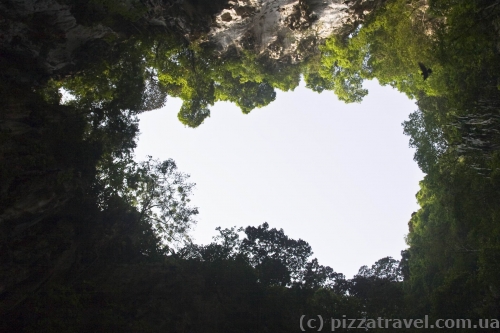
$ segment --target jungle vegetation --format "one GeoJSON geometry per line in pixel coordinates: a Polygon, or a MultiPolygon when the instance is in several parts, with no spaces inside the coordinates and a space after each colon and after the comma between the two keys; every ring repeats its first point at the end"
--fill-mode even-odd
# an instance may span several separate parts
{"type": "MultiPolygon", "coordinates": [[[[300,315],[323,316],[329,328],[331,318],[431,318],[471,318],[500,318],[500,0],[390,0],[349,32],[332,36],[311,56],[299,63],[273,61],[247,49],[214,57],[213,47],[202,42],[203,28],[187,38],[174,29],[141,26],[142,18],[150,12],[146,1],[76,1],[70,1],[78,21],[88,24],[103,24],[118,32],[77,51],[81,61],[65,73],[43,75],[2,49],[0,94],[3,105],[0,138],[0,229],[0,330],[10,332],[298,332],[300,315]],[[210,116],[210,108],[216,101],[232,101],[244,114],[273,102],[277,90],[292,91],[302,79],[316,93],[333,93],[345,103],[360,102],[368,92],[362,87],[363,80],[376,79],[383,85],[390,85],[416,101],[416,110],[402,126],[416,152],[415,161],[426,175],[416,196],[421,208],[409,218],[407,244],[400,260],[388,257],[362,268],[351,280],[316,260],[307,241],[291,239],[281,229],[271,228],[268,223],[244,228],[218,229],[219,234],[210,245],[192,244],[188,231],[195,225],[198,209],[189,202],[195,186],[172,160],[160,161],[150,157],[141,163],[133,160],[138,131],[137,114],[162,107],[168,97],[180,97],[184,102],[178,114],[179,121],[195,129],[210,116]],[[63,88],[75,98],[63,101],[63,88]]],[[[186,2],[193,11],[217,12],[225,2],[203,3],[195,0],[186,2]]],[[[497,332],[498,325],[469,331],[497,332]]],[[[389,331],[369,326],[368,331],[389,331]]],[[[460,333],[468,329],[449,329],[460,333]]]]}

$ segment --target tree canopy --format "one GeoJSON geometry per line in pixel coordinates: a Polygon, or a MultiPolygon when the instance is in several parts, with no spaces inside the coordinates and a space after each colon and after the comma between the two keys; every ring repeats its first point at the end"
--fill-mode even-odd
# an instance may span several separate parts
{"type": "MultiPolygon", "coordinates": [[[[484,332],[497,332],[500,294],[500,131],[500,1],[414,0],[388,0],[361,21],[340,31],[298,61],[272,59],[249,47],[219,52],[205,38],[214,14],[235,5],[221,1],[70,1],[51,3],[59,9],[46,12],[43,5],[27,9],[10,0],[0,7],[2,19],[0,42],[0,96],[4,106],[0,119],[0,282],[0,331],[18,332],[298,332],[300,316],[324,316],[326,328],[334,324],[334,318],[423,318],[490,318],[492,326],[484,332]],[[192,244],[189,233],[199,209],[191,204],[194,186],[171,158],[161,162],[150,156],[140,163],[134,156],[138,132],[138,113],[163,107],[168,98],[179,97],[183,102],[177,118],[188,127],[199,127],[211,114],[211,106],[220,101],[233,102],[245,115],[275,100],[277,90],[292,91],[303,78],[308,88],[318,92],[332,91],[342,102],[360,102],[367,93],[362,81],[376,78],[382,85],[390,85],[416,100],[416,109],[402,125],[410,146],[416,149],[415,160],[425,174],[416,197],[421,208],[411,216],[401,261],[387,256],[370,266],[363,266],[351,280],[318,262],[306,240],[292,238],[267,223],[243,228],[216,229],[219,233],[209,245],[192,244]],[[79,31],[77,39],[67,31],[79,31]]],[[[297,8],[307,13],[305,1],[297,8]]],[[[373,325],[368,331],[383,331],[373,325]]],[[[353,8],[364,9],[357,1],[353,8]]]]}

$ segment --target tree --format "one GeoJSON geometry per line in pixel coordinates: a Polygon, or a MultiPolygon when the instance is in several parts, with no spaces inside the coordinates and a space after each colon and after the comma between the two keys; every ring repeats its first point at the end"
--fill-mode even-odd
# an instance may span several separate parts
{"type": "Polygon", "coordinates": [[[306,266],[307,260],[313,253],[309,244],[301,239],[297,240],[291,239],[285,235],[283,230],[269,229],[269,225],[267,222],[258,227],[247,227],[245,230],[246,237],[242,242],[241,247],[241,252],[248,257],[250,262],[259,272],[259,278],[264,282],[280,285],[288,285],[292,282],[300,279],[306,266]]]}
{"type": "Polygon", "coordinates": [[[225,75],[225,80],[216,84],[216,92],[217,99],[224,101],[229,101],[234,103],[240,108],[243,113],[247,114],[255,108],[259,108],[267,105],[275,99],[276,95],[273,87],[268,82],[261,82],[259,83],[250,81],[242,83],[237,79],[232,78],[230,75],[225,75]]]}
{"type": "Polygon", "coordinates": [[[355,48],[349,47],[348,41],[344,41],[341,37],[335,36],[328,40],[325,45],[320,48],[322,52],[321,63],[319,74],[326,82],[322,83],[313,75],[306,77],[313,80],[307,83],[317,91],[321,91],[324,89],[331,89],[341,101],[348,103],[357,102],[361,102],[362,98],[368,93],[367,90],[362,88],[363,79],[368,76],[368,70],[364,66],[366,54],[366,45],[362,48],[355,48]]]}
{"type": "Polygon", "coordinates": [[[234,227],[223,229],[220,227],[215,228],[219,233],[219,235],[213,237],[213,242],[207,245],[197,245],[192,243],[188,244],[183,248],[179,250],[178,254],[181,258],[188,259],[193,259],[211,262],[216,261],[235,259],[238,258],[247,260],[240,251],[241,243],[238,232],[243,231],[243,228],[238,228],[234,227]]]}
{"type": "Polygon", "coordinates": [[[350,281],[349,294],[354,296],[359,299],[364,308],[367,318],[375,318],[379,317],[392,318],[396,318],[402,314],[404,302],[402,284],[402,275],[398,261],[390,257],[379,259],[372,267],[362,266],[356,276],[350,281]]]}
{"type": "Polygon", "coordinates": [[[202,104],[199,100],[194,99],[189,101],[184,101],[178,114],[178,118],[183,124],[193,128],[197,127],[202,124],[205,119],[210,116],[210,111],[206,104],[202,104]]]}
{"type": "Polygon", "coordinates": [[[400,268],[400,261],[396,260],[391,257],[386,257],[379,260],[373,265],[370,267],[366,266],[362,266],[359,270],[357,276],[367,278],[371,278],[384,279],[389,281],[396,282],[402,281],[403,277],[400,268]]]}
{"type": "Polygon", "coordinates": [[[314,290],[320,288],[327,288],[333,290],[339,294],[344,294],[347,290],[345,287],[345,276],[340,273],[336,273],[331,267],[327,266],[320,265],[317,259],[315,258],[306,264],[302,278],[302,286],[305,288],[314,290]]]}
{"type": "Polygon", "coordinates": [[[174,161],[170,159],[164,161],[154,160],[148,155],[148,160],[141,162],[135,169],[133,173],[128,176],[127,181],[128,185],[133,192],[134,199],[133,203],[137,208],[140,213],[140,220],[147,220],[153,227],[167,242],[180,241],[182,236],[187,238],[187,233],[191,226],[196,223],[193,217],[198,214],[198,209],[190,205],[190,195],[195,184],[187,182],[189,176],[177,171],[177,167],[174,161]]]}
{"type": "Polygon", "coordinates": [[[194,216],[198,214],[198,209],[190,205],[190,196],[195,185],[187,181],[189,176],[178,171],[175,162],[171,159],[160,161],[149,156],[146,161],[137,163],[130,159],[118,161],[109,164],[106,169],[101,169],[96,183],[94,187],[99,196],[99,204],[102,209],[107,209],[109,204],[113,202],[113,197],[120,197],[139,212],[137,223],[149,223],[155,232],[162,237],[163,241],[169,243],[178,242],[184,239],[189,239],[188,232],[192,225],[196,223],[194,216]]]}
{"type": "Polygon", "coordinates": [[[410,147],[416,148],[414,158],[423,172],[428,173],[431,169],[435,167],[440,157],[446,150],[448,146],[439,113],[440,110],[446,109],[446,100],[442,98],[430,97],[423,97],[418,103],[419,109],[408,116],[409,120],[402,123],[404,130],[404,134],[410,136],[410,147]]]}

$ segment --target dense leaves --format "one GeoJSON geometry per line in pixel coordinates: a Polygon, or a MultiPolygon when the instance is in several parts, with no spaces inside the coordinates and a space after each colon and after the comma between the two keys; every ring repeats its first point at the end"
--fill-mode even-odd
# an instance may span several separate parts
{"type": "MultiPolygon", "coordinates": [[[[299,332],[299,317],[321,315],[330,328],[336,318],[452,318],[497,318],[500,311],[500,131],[500,60],[499,51],[500,1],[421,1],[392,0],[345,33],[333,36],[310,57],[299,63],[267,59],[251,50],[240,50],[214,56],[212,46],[203,41],[203,28],[192,21],[209,22],[210,16],[224,6],[223,1],[68,1],[77,21],[87,26],[106,26],[110,32],[74,50],[75,67],[43,76],[32,61],[2,56],[0,93],[4,107],[1,119],[0,262],[4,268],[0,274],[0,330],[12,332],[299,332]],[[136,162],[133,154],[138,132],[138,113],[163,107],[168,96],[184,100],[177,117],[185,126],[198,127],[210,116],[210,107],[219,101],[231,101],[246,114],[275,100],[277,89],[288,91],[298,86],[302,74],[307,87],[318,92],[333,91],[342,102],[360,102],[367,93],[362,80],[375,78],[415,99],[417,109],[403,124],[419,166],[426,174],[416,198],[421,208],[412,215],[401,261],[388,257],[361,268],[352,280],[317,262],[307,241],[289,238],[282,229],[271,228],[268,223],[255,227],[221,229],[210,245],[190,244],[189,232],[199,211],[189,203],[194,186],[171,159],[136,162]],[[189,18],[193,31],[186,39],[174,18],[167,25],[162,14],[189,18]]],[[[47,18],[35,16],[26,20],[31,35],[47,54],[57,41],[53,35],[45,39],[35,32],[47,18]]]]}

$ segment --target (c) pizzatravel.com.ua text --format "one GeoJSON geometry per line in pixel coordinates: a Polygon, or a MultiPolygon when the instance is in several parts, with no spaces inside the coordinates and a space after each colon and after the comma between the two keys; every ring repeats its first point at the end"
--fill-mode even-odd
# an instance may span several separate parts
{"type": "Polygon", "coordinates": [[[310,317],[303,314],[300,318],[300,329],[303,331],[336,331],[348,329],[350,330],[355,329],[408,329],[412,328],[423,329],[433,328],[442,329],[473,328],[500,328],[500,321],[497,319],[480,319],[476,320],[466,319],[438,319],[434,321],[430,321],[428,315],[425,315],[423,319],[389,319],[379,317],[375,319],[361,318],[354,319],[348,318],[345,315],[340,318],[324,318],[320,315],[310,317]]]}

